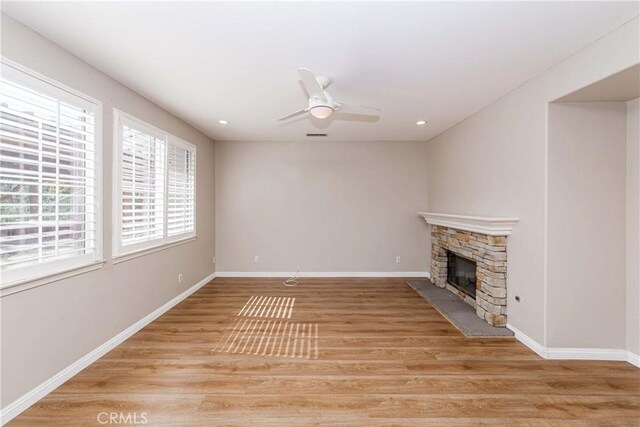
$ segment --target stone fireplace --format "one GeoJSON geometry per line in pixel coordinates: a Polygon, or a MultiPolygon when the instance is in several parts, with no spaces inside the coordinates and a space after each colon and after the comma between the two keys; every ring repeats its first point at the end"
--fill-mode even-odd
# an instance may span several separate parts
{"type": "Polygon", "coordinates": [[[432,249],[431,254],[431,282],[436,286],[447,289],[475,308],[476,314],[492,326],[503,327],[507,324],[507,237],[518,218],[490,218],[430,213],[419,213],[431,226],[432,249]],[[475,264],[475,272],[469,271],[475,264]]]}

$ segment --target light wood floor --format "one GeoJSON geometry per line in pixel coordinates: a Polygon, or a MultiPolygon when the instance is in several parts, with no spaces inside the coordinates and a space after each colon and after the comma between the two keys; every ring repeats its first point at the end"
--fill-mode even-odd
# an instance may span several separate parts
{"type": "Polygon", "coordinates": [[[308,425],[436,425],[635,426],[640,425],[640,370],[625,362],[545,361],[512,338],[466,339],[401,279],[302,279],[298,288],[284,288],[278,280],[217,278],[9,423],[13,426],[55,425],[60,426],[96,425],[99,412],[146,413],[147,425],[194,426],[231,425],[275,426],[308,425]],[[251,297],[295,297],[290,317],[272,317],[282,311],[277,300],[268,317],[266,309],[258,323],[258,309],[245,304],[251,297]],[[273,332],[277,326],[289,325],[288,332],[273,332]],[[247,316],[235,317],[242,309],[247,316]]]}

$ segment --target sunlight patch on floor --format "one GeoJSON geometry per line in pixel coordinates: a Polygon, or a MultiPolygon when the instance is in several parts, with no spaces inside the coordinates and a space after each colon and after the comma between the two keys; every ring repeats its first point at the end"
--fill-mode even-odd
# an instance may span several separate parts
{"type": "Polygon", "coordinates": [[[295,298],[282,297],[252,296],[236,316],[241,317],[268,318],[285,318],[290,319],[292,315],[293,309],[295,302],[295,298]]]}
{"type": "Polygon", "coordinates": [[[242,319],[237,321],[231,329],[222,339],[213,351],[220,353],[261,355],[266,356],[314,359],[318,359],[318,324],[310,323],[301,323],[273,320],[242,319]]]}

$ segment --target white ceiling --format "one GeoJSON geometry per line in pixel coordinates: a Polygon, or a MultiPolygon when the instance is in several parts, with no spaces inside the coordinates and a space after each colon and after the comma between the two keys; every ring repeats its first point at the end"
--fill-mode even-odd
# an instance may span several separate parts
{"type": "Polygon", "coordinates": [[[2,1],[3,12],[20,21],[216,139],[227,140],[297,140],[309,132],[327,131],[332,140],[423,140],[434,136],[638,15],[638,2],[355,2],[345,3],[313,2],[18,2],[2,1]],[[330,91],[336,99],[383,108],[380,119],[374,122],[351,121],[337,116],[325,121],[300,117],[283,124],[275,119],[307,105],[296,71],[297,67],[306,67],[333,80],[330,91]],[[414,125],[418,119],[429,120],[424,127],[414,125]],[[218,125],[219,118],[232,122],[227,126],[218,125]]]}

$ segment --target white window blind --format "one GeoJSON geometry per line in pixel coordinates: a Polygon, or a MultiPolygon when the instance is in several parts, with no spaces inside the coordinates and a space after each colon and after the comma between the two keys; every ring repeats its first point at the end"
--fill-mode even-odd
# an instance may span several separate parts
{"type": "Polygon", "coordinates": [[[3,63],[0,91],[0,271],[2,285],[66,270],[96,261],[100,255],[98,180],[98,134],[99,104],[74,94],[40,78],[3,63]]]}
{"type": "Polygon", "coordinates": [[[171,137],[169,143],[168,166],[168,184],[167,233],[168,237],[180,236],[194,233],[195,229],[195,179],[196,151],[195,146],[171,137]]]}
{"type": "Polygon", "coordinates": [[[137,246],[141,247],[156,244],[163,239],[165,224],[165,162],[166,136],[157,134],[143,125],[121,117],[121,165],[120,174],[121,206],[121,237],[120,242],[123,247],[137,246]]]}
{"type": "Polygon", "coordinates": [[[196,160],[196,151],[195,146],[122,112],[115,110],[114,116],[117,124],[115,149],[117,161],[117,167],[114,175],[116,194],[114,217],[118,219],[118,226],[114,242],[114,254],[118,256],[156,247],[189,237],[195,236],[196,218],[195,212],[196,160]]]}

